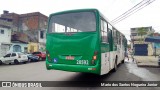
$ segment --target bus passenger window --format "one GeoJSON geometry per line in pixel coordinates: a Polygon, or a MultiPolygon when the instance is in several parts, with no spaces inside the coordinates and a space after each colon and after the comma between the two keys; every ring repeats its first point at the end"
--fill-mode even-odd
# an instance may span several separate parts
{"type": "Polygon", "coordinates": [[[101,34],[102,42],[104,43],[108,43],[107,28],[107,23],[105,21],[101,20],[101,34]]]}
{"type": "Polygon", "coordinates": [[[65,26],[55,23],[54,24],[56,25],[53,25],[55,29],[56,32],[65,32],[65,26]]]}

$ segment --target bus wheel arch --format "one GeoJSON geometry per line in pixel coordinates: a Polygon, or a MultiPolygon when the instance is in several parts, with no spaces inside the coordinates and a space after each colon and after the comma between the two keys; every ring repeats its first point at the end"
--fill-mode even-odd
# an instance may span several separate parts
{"type": "Polygon", "coordinates": [[[114,66],[113,71],[115,72],[117,69],[117,65],[118,57],[117,54],[114,62],[114,66]]]}

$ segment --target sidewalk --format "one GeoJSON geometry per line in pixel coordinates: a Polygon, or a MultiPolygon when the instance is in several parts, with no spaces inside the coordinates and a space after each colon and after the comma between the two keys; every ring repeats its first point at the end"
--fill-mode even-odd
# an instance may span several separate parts
{"type": "Polygon", "coordinates": [[[134,56],[134,60],[135,60],[138,66],[142,66],[153,67],[160,67],[158,64],[158,56],[154,57],[156,56],[134,56]]]}

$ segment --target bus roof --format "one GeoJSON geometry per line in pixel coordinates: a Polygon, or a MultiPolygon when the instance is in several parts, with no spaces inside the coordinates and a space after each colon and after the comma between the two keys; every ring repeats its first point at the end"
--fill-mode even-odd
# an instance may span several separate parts
{"type": "Polygon", "coordinates": [[[74,12],[87,11],[94,11],[99,12],[98,9],[92,9],[94,8],[90,9],[80,9],[68,10],[58,12],[50,14],[50,16],[55,15],[61,14],[74,12]]]}

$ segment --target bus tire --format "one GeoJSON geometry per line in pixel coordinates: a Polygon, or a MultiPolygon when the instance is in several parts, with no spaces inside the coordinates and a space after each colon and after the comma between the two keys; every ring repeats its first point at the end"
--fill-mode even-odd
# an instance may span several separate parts
{"type": "Polygon", "coordinates": [[[117,55],[116,57],[113,70],[115,73],[117,70],[117,55]]]}

